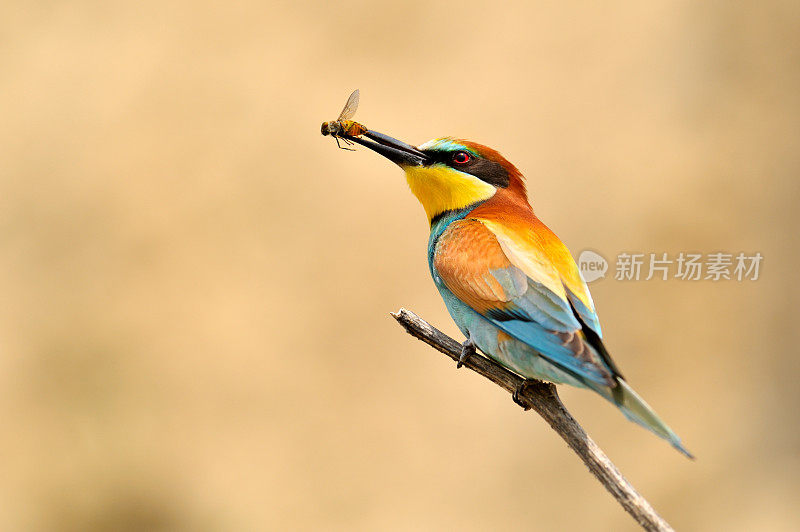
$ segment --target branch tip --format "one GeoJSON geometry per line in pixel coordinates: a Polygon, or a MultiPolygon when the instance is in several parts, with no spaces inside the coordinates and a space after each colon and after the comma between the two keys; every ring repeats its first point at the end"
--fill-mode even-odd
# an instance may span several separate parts
{"type": "MultiPolygon", "coordinates": [[[[538,413],[581,459],[590,471],[603,485],[626,511],[646,530],[661,532],[673,531],[672,527],[657,513],[646,499],[639,494],[598,446],[571,415],[559,398],[555,385],[546,382],[527,380],[512,372],[493,360],[474,353],[464,365],[509,392],[517,392],[515,402],[527,410],[527,405],[538,413]]],[[[457,361],[461,352],[461,344],[437,329],[411,311],[402,308],[391,314],[408,333],[457,361]]]]}

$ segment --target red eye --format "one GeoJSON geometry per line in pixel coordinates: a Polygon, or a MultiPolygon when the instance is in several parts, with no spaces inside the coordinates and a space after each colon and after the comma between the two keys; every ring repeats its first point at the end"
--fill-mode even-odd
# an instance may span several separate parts
{"type": "Polygon", "coordinates": [[[452,161],[456,164],[463,164],[468,163],[472,156],[465,152],[461,151],[455,153],[452,158],[452,161]]]}

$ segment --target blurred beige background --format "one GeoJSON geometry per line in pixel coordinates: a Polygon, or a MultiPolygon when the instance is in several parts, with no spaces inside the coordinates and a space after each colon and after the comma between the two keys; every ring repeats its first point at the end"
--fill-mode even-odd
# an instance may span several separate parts
{"type": "Polygon", "coordinates": [[[405,305],[455,336],[455,332],[425,267],[426,223],[399,170],[366,149],[346,153],[318,134],[320,121],[334,119],[352,88],[361,88],[360,121],[414,144],[450,133],[497,147],[525,173],[535,209],[575,252],[592,247],[611,259],[621,252],[761,252],[765,258],[758,282],[621,282],[608,278],[592,285],[609,347],[630,381],[679,433],[698,459],[692,463],[586,391],[562,390],[567,405],[623,471],[678,530],[798,530],[800,480],[797,244],[800,156],[800,7],[793,1],[762,2],[745,9],[722,2],[607,3],[566,7],[559,2],[502,4],[345,2],[111,3],[6,2],[0,5],[0,451],[0,530],[637,530],[634,523],[539,418],[514,406],[509,396],[403,333],[387,313],[405,305]]]}

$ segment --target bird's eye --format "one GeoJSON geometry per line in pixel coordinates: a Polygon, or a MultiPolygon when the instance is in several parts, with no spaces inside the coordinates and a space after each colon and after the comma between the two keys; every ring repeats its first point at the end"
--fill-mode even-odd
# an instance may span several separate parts
{"type": "Polygon", "coordinates": [[[465,164],[470,161],[471,157],[468,153],[461,151],[455,153],[452,157],[453,163],[458,164],[465,164]]]}

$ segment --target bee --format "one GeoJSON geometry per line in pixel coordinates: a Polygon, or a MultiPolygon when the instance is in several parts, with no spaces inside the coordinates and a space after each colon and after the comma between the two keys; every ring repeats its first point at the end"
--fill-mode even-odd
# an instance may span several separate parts
{"type": "Polygon", "coordinates": [[[347,137],[353,137],[361,135],[367,132],[367,128],[360,124],[351,120],[357,109],[359,102],[359,91],[357,88],[349,97],[343,109],[336,121],[324,122],[321,127],[321,132],[323,136],[331,135],[336,141],[339,148],[354,151],[350,148],[344,147],[339,144],[339,138],[348,145],[354,145],[347,137]]]}

